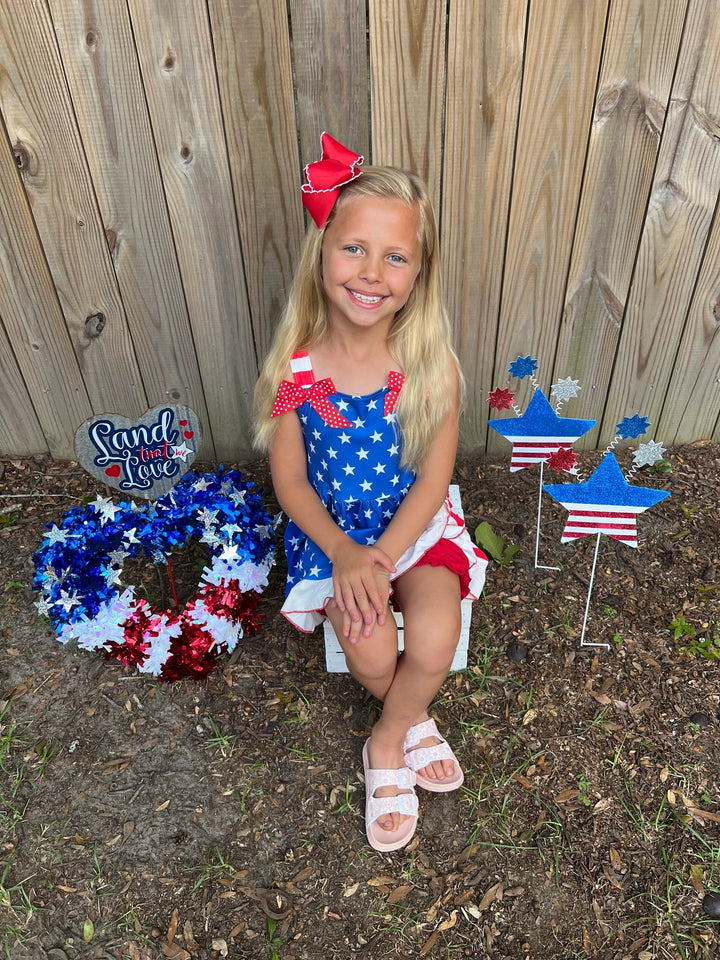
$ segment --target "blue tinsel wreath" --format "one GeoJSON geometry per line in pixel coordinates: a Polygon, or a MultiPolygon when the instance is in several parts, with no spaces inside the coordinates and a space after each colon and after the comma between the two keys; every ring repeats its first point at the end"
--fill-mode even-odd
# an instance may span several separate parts
{"type": "Polygon", "coordinates": [[[165,680],[204,676],[214,667],[218,652],[233,650],[239,638],[256,626],[256,607],[274,559],[272,518],[265,512],[260,495],[235,470],[217,474],[185,475],[174,489],[153,503],[115,502],[98,496],[87,508],[73,508],[51,527],[35,557],[34,585],[41,595],[36,605],[39,614],[48,617],[61,642],[75,641],[82,649],[103,649],[106,655],[165,680]],[[135,587],[121,587],[121,576],[125,560],[141,555],[166,563],[169,551],[195,537],[208,545],[213,561],[203,571],[197,591],[182,611],[158,610],[135,596],[135,587]]]}

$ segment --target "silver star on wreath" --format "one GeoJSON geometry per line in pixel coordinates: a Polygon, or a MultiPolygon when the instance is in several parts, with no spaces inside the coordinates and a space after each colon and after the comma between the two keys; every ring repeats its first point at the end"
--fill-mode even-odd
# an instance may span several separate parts
{"type": "Polygon", "coordinates": [[[665,449],[661,442],[651,441],[640,445],[632,458],[636,466],[640,467],[653,464],[663,459],[665,449]]]}
{"type": "Polygon", "coordinates": [[[46,533],[44,539],[48,544],[61,543],[65,543],[68,536],[68,531],[67,531],[58,527],[57,524],[54,524],[50,531],[46,533]]]}
{"type": "Polygon", "coordinates": [[[45,617],[49,616],[50,608],[51,605],[49,604],[47,599],[44,597],[34,603],[37,610],[38,617],[45,617]]]}
{"type": "Polygon", "coordinates": [[[551,395],[559,400],[566,401],[575,398],[578,394],[581,388],[578,381],[569,377],[560,380],[551,387],[551,395]]]}
{"type": "Polygon", "coordinates": [[[106,498],[103,498],[98,495],[92,505],[92,506],[99,515],[102,527],[107,520],[114,520],[115,514],[117,512],[118,508],[112,501],[106,498]]]}

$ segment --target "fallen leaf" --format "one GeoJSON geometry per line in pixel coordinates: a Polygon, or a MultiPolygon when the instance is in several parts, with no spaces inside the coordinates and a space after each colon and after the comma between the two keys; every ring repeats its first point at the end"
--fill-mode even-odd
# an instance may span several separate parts
{"type": "Polygon", "coordinates": [[[487,890],[482,899],[478,908],[481,912],[489,908],[492,903],[497,899],[501,899],[503,886],[502,882],[498,882],[487,890]]]}
{"type": "Polygon", "coordinates": [[[420,950],[418,956],[422,957],[429,953],[434,946],[438,939],[438,934],[435,930],[420,950]]]}
{"type": "Polygon", "coordinates": [[[389,904],[394,904],[401,903],[409,894],[414,888],[414,884],[407,885],[402,885],[395,888],[386,899],[389,904]]]}
{"type": "Polygon", "coordinates": [[[179,912],[177,908],[175,908],[172,913],[167,931],[166,938],[169,944],[173,943],[177,930],[179,918],[179,912]]]}
{"type": "Polygon", "coordinates": [[[192,954],[175,943],[170,944],[163,942],[160,945],[160,949],[163,955],[171,960],[190,960],[192,954]]]}
{"type": "Polygon", "coordinates": [[[579,796],[581,791],[571,788],[567,788],[555,796],[554,800],[558,803],[564,803],[579,796]]]}
{"type": "Polygon", "coordinates": [[[614,870],[619,871],[622,867],[622,860],[617,850],[611,845],[609,849],[610,862],[614,870]]]}
{"type": "Polygon", "coordinates": [[[160,812],[168,808],[169,804],[170,804],[170,800],[169,799],[157,807],[155,808],[155,812],[160,812]]]}
{"type": "Polygon", "coordinates": [[[228,955],[228,949],[226,941],[223,939],[213,939],[211,945],[213,950],[219,952],[223,958],[228,955]]]}
{"type": "Polygon", "coordinates": [[[95,930],[94,925],[92,920],[88,918],[85,922],[83,928],[83,938],[84,942],[89,943],[91,942],[94,936],[95,930]]]}
{"type": "Polygon", "coordinates": [[[343,897],[347,898],[353,896],[357,891],[359,887],[359,882],[357,882],[352,885],[343,891],[343,897]]]}
{"type": "Polygon", "coordinates": [[[450,917],[446,920],[442,921],[438,926],[437,931],[444,931],[450,929],[455,926],[457,920],[458,910],[453,910],[450,917]]]}
{"type": "Polygon", "coordinates": [[[525,726],[533,722],[533,721],[537,716],[537,710],[533,709],[529,709],[525,714],[522,721],[522,725],[525,726]]]}

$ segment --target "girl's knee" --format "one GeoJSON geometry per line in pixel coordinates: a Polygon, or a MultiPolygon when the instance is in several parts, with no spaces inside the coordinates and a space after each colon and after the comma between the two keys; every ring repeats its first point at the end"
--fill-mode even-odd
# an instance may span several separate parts
{"type": "Polygon", "coordinates": [[[452,663],[461,634],[461,619],[458,611],[458,617],[444,617],[442,622],[427,620],[415,624],[406,620],[405,639],[405,654],[425,672],[432,674],[448,673],[452,663]]]}

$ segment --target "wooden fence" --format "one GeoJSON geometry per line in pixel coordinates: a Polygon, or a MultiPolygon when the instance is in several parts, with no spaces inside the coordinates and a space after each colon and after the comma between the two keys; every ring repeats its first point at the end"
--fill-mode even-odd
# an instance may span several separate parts
{"type": "MultiPolygon", "coordinates": [[[[487,433],[487,391],[507,382],[509,361],[530,354],[539,360],[538,379],[546,390],[558,377],[578,379],[582,393],[563,412],[599,421],[585,442],[604,446],[623,417],[639,413],[652,421],[651,435],[668,445],[706,437],[720,441],[720,121],[720,0],[56,0],[14,0],[0,4],[0,406],[0,453],[71,455],[75,428],[94,413],[115,412],[131,417],[167,400],[191,405],[205,426],[205,456],[228,460],[248,452],[253,384],[289,285],[304,226],[299,190],[302,165],[317,158],[323,128],[371,160],[414,168],[427,180],[440,216],[446,296],[470,393],[462,434],[466,445],[505,449],[487,433]]],[[[528,381],[521,382],[517,402],[527,401],[528,381]]]]}

